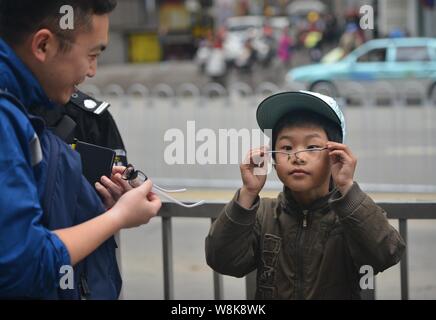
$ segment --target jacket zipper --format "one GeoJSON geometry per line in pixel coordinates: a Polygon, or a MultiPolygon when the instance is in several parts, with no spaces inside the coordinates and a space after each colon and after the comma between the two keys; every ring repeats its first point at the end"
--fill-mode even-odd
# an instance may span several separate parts
{"type": "Polygon", "coordinates": [[[297,237],[297,280],[296,291],[298,300],[304,300],[303,288],[304,268],[304,251],[303,253],[304,245],[304,241],[305,229],[307,228],[308,224],[307,220],[308,210],[303,210],[302,228],[298,228],[297,237]]]}
{"type": "Polygon", "coordinates": [[[89,296],[91,292],[90,292],[86,277],[82,274],[80,277],[80,288],[81,300],[88,300],[89,296]]]}
{"type": "Polygon", "coordinates": [[[307,218],[308,210],[303,210],[303,221],[302,225],[303,229],[306,229],[307,227],[307,218]]]}

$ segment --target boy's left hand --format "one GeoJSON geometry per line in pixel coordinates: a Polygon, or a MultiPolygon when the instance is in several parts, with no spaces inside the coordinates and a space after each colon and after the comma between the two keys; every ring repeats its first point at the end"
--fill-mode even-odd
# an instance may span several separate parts
{"type": "Polygon", "coordinates": [[[353,179],[356,166],[357,162],[357,158],[353,155],[350,149],[344,144],[329,141],[326,145],[328,149],[331,162],[331,166],[332,176],[336,186],[338,188],[342,195],[346,194],[353,184],[353,179]]]}

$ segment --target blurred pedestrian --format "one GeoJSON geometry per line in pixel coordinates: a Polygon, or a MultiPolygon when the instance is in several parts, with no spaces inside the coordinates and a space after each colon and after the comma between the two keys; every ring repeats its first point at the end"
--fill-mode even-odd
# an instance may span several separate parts
{"type": "Polygon", "coordinates": [[[270,66],[273,59],[276,54],[276,41],[273,35],[273,30],[271,26],[265,25],[263,29],[263,32],[261,37],[256,48],[257,52],[258,61],[262,67],[266,68],[270,66]]]}
{"type": "Polygon", "coordinates": [[[293,54],[294,46],[293,40],[289,32],[289,28],[285,27],[282,32],[281,36],[279,39],[277,54],[279,60],[284,68],[290,68],[293,54]]]}
{"type": "Polygon", "coordinates": [[[194,59],[194,61],[198,67],[200,73],[205,73],[207,62],[211,54],[213,47],[212,39],[212,35],[208,34],[207,36],[200,41],[194,59]]]}
{"type": "Polygon", "coordinates": [[[210,54],[207,60],[205,68],[206,75],[210,77],[210,81],[218,83],[225,87],[226,85],[227,66],[226,62],[225,55],[223,48],[223,41],[221,36],[215,36],[214,40],[213,47],[210,51],[210,54]]]}

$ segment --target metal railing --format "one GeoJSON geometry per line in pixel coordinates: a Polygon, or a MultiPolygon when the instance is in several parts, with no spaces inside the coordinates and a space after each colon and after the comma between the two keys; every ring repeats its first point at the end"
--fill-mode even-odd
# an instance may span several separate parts
{"type": "MultiPolygon", "coordinates": [[[[163,205],[159,215],[162,219],[162,235],[164,275],[164,299],[174,299],[174,282],[172,232],[172,218],[207,218],[211,220],[211,224],[217,217],[225,204],[224,202],[208,202],[207,204],[194,208],[186,209],[171,203],[166,203],[163,205]]],[[[436,202],[377,202],[387,213],[388,219],[399,220],[399,232],[407,245],[408,233],[408,220],[423,219],[427,219],[432,220],[436,219],[436,202]]],[[[407,246],[400,264],[401,300],[409,300],[409,279],[407,246]]],[[[215,272],[213,274],[214,299],[219,300],[223,300],[223,276],[215,272]]],[[[253,299],[256,285],[256,280],[255,271],[246,276],[246,295],[247,299],[253,299]]],[[[362,290],[362,299],[375,299],[375,287],[374,290],[362,290]]]]}
{"type": "MultiPolygon", "coordinates": [[[[102,95],[126,99],[139,96],[151,104],[163,98],[171,100],[173,104],[177,105],[179,99],[187,98],[195,100],[200,104],[210,98],[226,98],[228,103],[238,105],[240,98],[264,98],[272,94],[282,91],[289,91],[307,89],[304,84],[292,83],[279,85],[270,81],[266,81],[253,85],[240,81],[236,81],[225,85],[215,82],[207,82],[201,85],[188,82],[178,84],[172,86],[166,83],[157,83],[151,86],[140,83],[133,83],[124,87],[116,83],[110,83],[102,87],[92,84],[84,84],[80,86],[81,90],[93,96],[101,97],[102,95]]],[[[361,82],[349,80],[340,83],[342,95],[339,97],[341,104],[365,106],[408,105],[419,106],[436,105],[436,88],[431,93],[427,87],[431,84],[416,80],[411,80],[400,83],[385,81],[380,81],[375,85],[365,85],[361,82]]],[[[327,94],[329,92],[321,92],[327,94]]]]}

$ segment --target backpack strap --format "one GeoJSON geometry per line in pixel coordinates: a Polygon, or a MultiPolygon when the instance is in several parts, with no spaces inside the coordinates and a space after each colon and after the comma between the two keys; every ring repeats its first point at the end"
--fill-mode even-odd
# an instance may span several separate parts
{"type": "Polygon", "coordinates": [[[63,115],[63,116],[59,122],[57,123],[56,127],[50,128],[55,135],[56,135],[68,144],[72,143],[74,139],[74,135],[75,129],[77,125],[75,121],[70,117],[67,115],[63,115]]]}
{"type": "Polygon", "coordinates": [[[45,121],[40,117],[29,114],[28,110],[27,109],[19,99],[14,95],[6,90],[0,89],[0,97],[3,97],[7,99],[15,105],[29,120],[33,128],[38,136],[40,136],[46,127],[45,121]]]}

